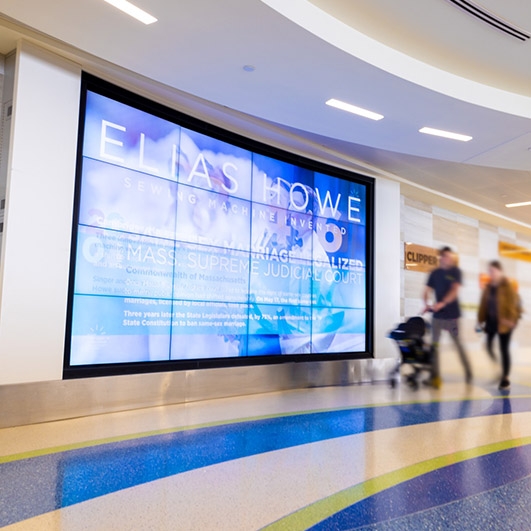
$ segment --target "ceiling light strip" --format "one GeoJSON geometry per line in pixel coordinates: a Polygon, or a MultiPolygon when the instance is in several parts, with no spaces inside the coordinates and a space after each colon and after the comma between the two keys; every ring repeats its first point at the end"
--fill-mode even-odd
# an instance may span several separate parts
{"type": "Polygon", "coordinates": [[[383,115],[370,111],[333,98],[326,101],[326,105],[334,107],[344,111],[377,121],[383,119],[384,117],[383,115]]]}
{"type": "Polygon", "coordinates": [[[104,0],[104,1],[141,22],[147,25],[157,22],[158,19],[148,13],[140,8],[131,3],[126,0],[104,0]]]}
{"type": "Polygon", "coordinates": [[[500,17],[492,13],[470,1],[464,0],[449,0],[451,3],[464,10],[473,16],[494,27],[522,41],[525,41],[531,38],[530,34],[505,21],[500,17]]]}
{"type": "Polygon", "coordinates": [[[508,208],[511,208],[527,206],[531,206],[531,201],[526,201],[524,202],[515,203],[511,203],[504,205],[508,208]]]}
{"type": "Polygon", "coordinates": [[[474,138],[472,136],[451,132],[432,128],[430,127],[424,127],[418,130],[421,133],[456,140],[464,142],[468,142],[474,138]]]}

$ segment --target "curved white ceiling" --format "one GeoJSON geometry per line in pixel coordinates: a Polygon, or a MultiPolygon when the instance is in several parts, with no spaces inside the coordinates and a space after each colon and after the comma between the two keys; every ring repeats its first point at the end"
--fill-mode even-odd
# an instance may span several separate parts
{"type": "MultiPolygon", "coordinates": [[[[510,92],[531,96],[531,41],[519,40],[477,18],[452,2],[462,0],[354,0],[310,0],[315,6],[362,33],[385,45],[423,62],[461,77],[466,78],[510,92]]],[[[531,2],[524,0],[466,0],[465,6],[474,5],[505,23],[531,35],[531,2]]]]}
{"type": "MultiPolygon", "coordinates": [[[[531,98],[489,87],[423,63],[366,36],[324,12],[306,0],[265,0],[279,9],[290,10],[288,18],[259,0],[182,0],[178,2],[161,2],[157,0],[136,0],[138,4],[160,20],[146,27],[101,0],[55,0],[49,3],[38,0],[0,0],[0,11],[13,19],[76,48],[143,76],[215,103],[285,126],[350,143],[406,154],[457,162],[466,162],[510,169],[528,169],[531,140],[531,98]],[[382,114],[386,117],[377,123],[347,114],[324,105],[329,98],[336,98],[382,114]],[[423,125],[473,136],[473,140],[465,144],[418,134],[423,125]],[[256,66],[255,72],[246,72],[242,68],[246,63],[256,66]],[[313,24],[311,32],[304,28],[303,24],[313,24]],[[334,40],[331,45],[324,37],[334,40]]],[[[443,2],[446,6],[446,0],[422,0],[422,3],[443,2]]]]}
{"type": "MultiPolygon", "coordinates": [[[[366,2],[342,0],[289,0],[260,0],[299,25],[325,41],[361,60],[398,77],[429,89],[466,102],[522,117],[531,118],[531,44],[514,41],[504,34],[481,24],[445,0],[400,0],[372,0],[369,6],[366,2]],[[513,82],[524,94],[504,89],[497,86],[503,72],[489,78],[496,84],[490,85],[475,80],[486,76],[481,72],[468,71],[468,76],[455,74],[452,70],[463,73],[463,63],[470,65],[470,59],[463,61],[464,57],[470,58],[479,55],[470,51],[453,49],[456,41],[463,41],[469,28],[480,34],[484,31],[488,32],[487,40],[493,45],[510,44],[516,57],[510,60],[519,62],[517,70],[519,82],[513,82]],[[352,24],[367,27],[379,40],[357,30],[352,24]],[[400,27],[402,31],[391,33],[385,30],[393,24],[400,27]],[[441,29],[444,30],[444,42],[433,43],[437,34],[441,42],[441,29]],[[430,48],[439,50],[439,54],[429,53],[430,48]],[[421,33],[422,22],[429,22],[421,33]],[[435,63],[422,62],[418,57],[435,63]],[[448,70],[438,67],[442,63],[448,70]],[[439,33],[432,32],[439,27],[439,33]],[[367,18],[374,23],[367,23],[367,18]]],[[[483,48],[483,57],[492,55],[497,48],[483,48]]],[[[503,54],[499,60],[499,68],[506,64],[503,54]]],[[[531,27],[531,7],[526,10],[531,27]]],[[[479,38],[477,42],[485,43],[485,38],[479,38]]],[[[508,86],[503,81],[499,86],[508,86]]]]}

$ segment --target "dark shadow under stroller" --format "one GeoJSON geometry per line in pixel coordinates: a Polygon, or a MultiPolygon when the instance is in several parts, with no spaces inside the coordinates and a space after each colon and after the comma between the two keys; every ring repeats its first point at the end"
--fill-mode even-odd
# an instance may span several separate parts
{"type": "Polygon", "coordinates": [[[419,385],[418,379],[422,372],[430,371],[431,367],[432,350],[432,346],[426,343],[424,339],[429,326],[422,317],[416,316],[409,319],[390,332],[388,336],[397,343],[400,353],[400,357],[395,368],[394,368],[389,377],[389,384],[394,388],[400,379],[401,369],[403,365],[409,366],[411,370],[407,373],[403,375],[407,384],[414,390],[418,389],[419,385]]]}

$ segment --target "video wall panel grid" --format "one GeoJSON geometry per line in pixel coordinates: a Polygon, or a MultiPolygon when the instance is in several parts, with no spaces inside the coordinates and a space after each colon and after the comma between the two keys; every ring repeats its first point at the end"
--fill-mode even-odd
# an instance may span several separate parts
{"type": "Polygon", "coordinates": [[[224,131],[134,95],[85,74],[82,89],[77,180],[64,377],[319,359],[357,358],[372,356],[372,251],[373,179],[291,155],[224,131]]]}

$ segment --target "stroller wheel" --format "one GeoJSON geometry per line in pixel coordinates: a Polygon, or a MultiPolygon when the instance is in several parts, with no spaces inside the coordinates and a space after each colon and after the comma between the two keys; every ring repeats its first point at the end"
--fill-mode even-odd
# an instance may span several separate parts
{"type": "Polygon", "coordinates": [[[407,379],[407,383],[410,388],[415,391],[418,390],[419,386],[415,375],[413,374],[411,375],[409,375],[407,379]]]}

